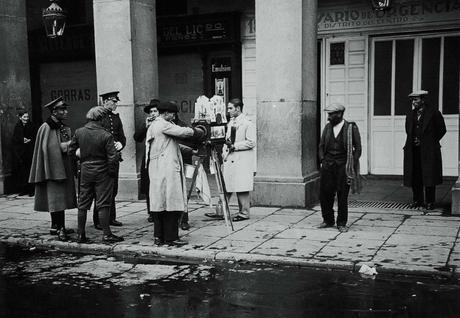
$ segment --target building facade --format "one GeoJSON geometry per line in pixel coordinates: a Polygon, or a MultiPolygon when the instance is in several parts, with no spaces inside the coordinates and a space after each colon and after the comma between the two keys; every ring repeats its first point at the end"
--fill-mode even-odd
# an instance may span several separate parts
{"type": "MultiPolygon", "coordinates": [[[[326,122],[322,108],[332,102],[341,102],[347,107],[346,118],[358,124],[363,139],[362,174],[385,175],[402,175],[402,147],[405,141],[404,116],[410,105],[407,96],[413,89],[424,89],[430,92],[428,102],[440,109],[446,119],[447,133],[442,142],[444,176],[458,177],[460,46],[460,2],[456,0],[393,0],[388,10],[375,11],[370,0],[291,0],[287,1],[259,0],[214,1],[210,0],[113,0],[61,1],[61,6],[69,10],[69,22],[63,38],[46,39],[41,20],[41,9],[48,6],[48,1],[7,0],[0,13],[4,41],[1,45],[2,56],[6,62],[0,70],[2,125],[3,179],[8,182],[11,124],[16,108],[24,107],[32,110],[34,120],[39,123],[47,117],[40,106],[61,94],[71,106],[70,126],[75,129],[83,124],[85,111],[98,103],[98,94],[111,90],[120,90],[120,112],[128,139],[120,174],[120,198],[136,199],[142,148],[131,138],[136,128],[143,124],[142,108],[152,98],[177,101],[183,121],[190,121],[194,112],[194,102],[199,95],[221,94],[226,99],[242,96],[245,104],[244,110],[258,126],[257,176],[253,198],[255,204],[291,206],[304,206],[317,201],[318,181],[317,145],[320,131],[326,122]]],[[[460,212],[460,199],[454,186],[453,193],[453,210],[460,212]]]]}

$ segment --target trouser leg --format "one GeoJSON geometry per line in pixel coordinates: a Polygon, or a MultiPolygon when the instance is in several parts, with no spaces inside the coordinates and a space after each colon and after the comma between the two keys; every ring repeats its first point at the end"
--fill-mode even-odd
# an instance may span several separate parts
{"type": "Polygon", "coordinates": [[[239,215],[240,215],[245,218],[249,218],[250,216],[250,193],[248,192],[237,192],[237,195],[239,207],[239,215]]]}
{"type": "Polygon", "coordinates": [[[58,227],[57,216],[56,212],[52,212],[50,213],[51,221],[51,227],[52,229],[56,229],[57,231],[58,227]]]}
{"type": "Polygon", "coordinates": [[[65,218],[64,211],[57,211],[52,213],[55,215],[56,227],[58,229],[65,228],[65,218]]]}
{"type": "Polygon", "coordinates": [[[93,222],[95,226],[100,224],[99,219],[99,213],[97,209],[96,210],[96,205],[94,201],[93,205],[94,203],[93,214],[93,222]]]}
{"type": "Polygon", "coordinates": [[[431,186],[429,187],[425,187],[425,192],[426,202],[429,203],[433,203],[435,202],[436,192],[436,186],[431,186]]]}
{"type": "Polygon", "coordinates": [[[162,241],[164,241],[163,219],[163,216],[164,212],[152,212],[154,227],[154,236],[162,241]]]}
{"type": "Polygon", "coordinates": [[[345,165],[341,165],[336,168],[337,184],[337,197],[338,205],[337,222],[337,226],[345,226],[347,222],[348,216],[348,197],[350,186],[347,181],[348,181],[345,165]]]}
{"type": "Polygon", "coordinates": [[[189,218],[188,213],[184,211],[185,212],[181,212],[182,214],[182,218],[181,223],[187,223],[189,222],[189,218]]]}
{"type": "Polygon", "coordinates": [[[110,208],[110,222],[115,221],[116,219],[116,208],[115,199],[118,192],[118,188],[119,170],[119,164],[117,164],[116,171],[116,175],[114,178],[113,189],[112,204],[110,208]]]}
{"type": "Polygon", "coordinates": [[[330,225],[334,225],[335,224],[333,207],[335,194],[336,190],[336,182],[335,171],[326,169],[321,169],[320,184],[320,201],[322,216],[324,222],[330,225]]]}
{"type": "Polygon", "coordinates": [[[110,227],[110,217],[109,212],[110,214],[109,207],[101,207],[98,211],[99,216],[99,220],[103,230],[103,234],[105,235],[109,235],[112,234],[110,227]]]}
{"type": "Polygon", "coordinates": [[[176,240],[179,238],[178,221],[179,217],[182,212],[180,211],[166,211],[168,212],[164,212],[164,218],[163,216],[164,224],[163,222],[164,228],[164,238],[165,242],[171,242],[176,240]]]}
{"type": "Polygon", "coordinates": [[[412,183],[413,199],[414,203],[423,204],[424,202],[423,180],[421,162],[421,158],[420,147],[413,147],[413,166],[412,183]]]}
{"type": "Polygon", "coordinates": [[[85,234],[85,229],[87,217],[87,210],[85,210],[79,209],[78,212],[78,233],[81,235],[85,234]]]}

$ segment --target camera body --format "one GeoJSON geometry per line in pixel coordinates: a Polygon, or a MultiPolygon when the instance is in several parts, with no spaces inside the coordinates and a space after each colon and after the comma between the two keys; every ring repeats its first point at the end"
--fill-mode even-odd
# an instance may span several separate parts
{"type": "Polygon", "coordinates": [[[192,127],[203,130],[205,133],[205,135],[203,143],[213,145],[222,145],[225,143],[226,133],[226,127],[227,127],[225,123],[220,123],[212,122],[206,119],[193,119],[192,122],[192,127]]]}

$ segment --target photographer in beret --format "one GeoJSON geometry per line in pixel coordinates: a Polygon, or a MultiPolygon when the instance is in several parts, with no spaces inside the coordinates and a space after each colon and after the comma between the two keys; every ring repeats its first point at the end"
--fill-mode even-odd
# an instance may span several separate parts
{"type": "Polygon", "coordinates": [[[152,123],[147,130],[146,143],[146,166],[148,170],[150,183],[149,189],[150,209],[154,217],[154,244],[159,245],[166,244],[172,246],[181,246],[188,243],[179,239],[179,220],[180,216],[186,209],[187,199],[185,177],[183,162],[178,139],[192,139],[203,140],[205,136],[205,132],[198,128],[180,127],[172,122],[178,110],[178,106],[170,102],[161,102],[157,107],[159,115],[152,123]]]}
{"type": "MultiPolygon", "coordinates": [[[[114,144],[119,156],[119,160],[122,161],[121,150],[126,146],[126,138],[124,132],[122,123],[119,114],[115,112],[117,108],[117,104],[120,100],[118,96],[119,92],[117,90],[112,92],[108,92],[100,95],[104,107],[107,111],[101,120],[102,127],[112,134],[115,143],[114,144]]],[[[112,202],[110,209],[110,225],[115,226],[122,226],[122,223],[116,220],[116,209],[115,200],[118,190],[119,166],[119,162],[116,165],[115,173],[113,177],[114,179],[112,202]]],[[[95,207],[93,215],[93,221],[96,229],[103,230],[99,222],[97,209],[95,207]]]]}

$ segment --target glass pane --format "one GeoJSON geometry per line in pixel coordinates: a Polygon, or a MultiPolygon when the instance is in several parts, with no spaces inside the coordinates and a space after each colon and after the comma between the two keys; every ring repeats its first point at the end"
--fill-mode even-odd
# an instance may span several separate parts
{"type": "Polygon", "coordinates": [[[413,76],[413,68],[414,46],[414,40],[396,40],[395,82],[395,115],[405,115],[411,104],[409,101],[408,96],[412,92],[413,76]]]}
{"type": "Polygon", "coordinates": [[[344,65],[345,61],[344,59],[345,49],[345,42],[341,42],[339,43],[331,43],[330,46],[330,65],[344,65]]]}
{"type": "Polygon", "coordinates": [[[440,38],[430,38],[422,40],[422,76],[421,89],[426,90],[430,93],[428,95],[426,98],[427,103],[432,106],[437,108],[439,101],[438,97],[439,95],[439,82],[440,60],[440,38]]]}
{"type": "Polygon", "coordinates": [[[374,116],[383,115],[391,115],[391,87],[392,45],[392,41],[379,41],[375,43],[374,78],[374,116]]]}
{"type": "Polygon", "coordinates": [[[444,64],[443,87],[443,105],[442,110],[444,114],[459,114],[459,94],[460,62],[460,36],[455,37],[446,37],[444,44],[444,64]]]}

